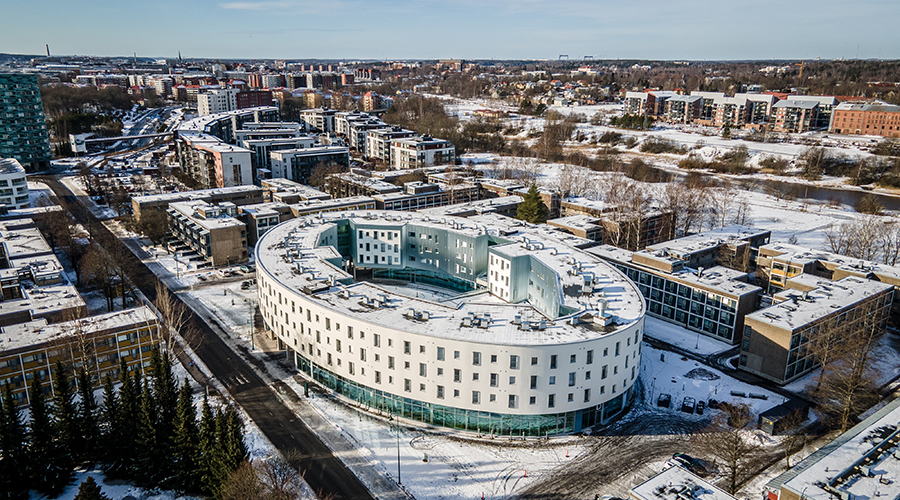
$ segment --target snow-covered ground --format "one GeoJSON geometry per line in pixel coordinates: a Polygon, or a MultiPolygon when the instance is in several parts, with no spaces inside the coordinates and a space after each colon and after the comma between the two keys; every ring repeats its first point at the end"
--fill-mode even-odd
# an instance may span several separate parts
{"type": "Polygon", "coordinates": [[[35,181],[27,181],[27,185],[29,190],[29,204],[33,207],[51,204],[51,198],[53,194],[52,190],[46,184],[35,181]]]}
{"type": "Polygon", "coordinates": [[[645,316],[644,335],[667,343],[703,356],[720,353],[728,350],[734,346],[725,342],[717,340],[705,335],[694,332],[680,326],[649,316],[645,316]]]}

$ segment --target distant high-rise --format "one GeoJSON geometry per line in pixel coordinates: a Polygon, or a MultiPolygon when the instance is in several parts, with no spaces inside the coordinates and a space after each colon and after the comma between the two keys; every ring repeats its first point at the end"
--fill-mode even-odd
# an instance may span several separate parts
{"type": "Polygon", "coordinates": [[[47,128],[43,109],[37,75],[15,74],[0,74],[0,157],[15,158],[28,172],[32,172],[49,168],[52,156],[47,128]]]}

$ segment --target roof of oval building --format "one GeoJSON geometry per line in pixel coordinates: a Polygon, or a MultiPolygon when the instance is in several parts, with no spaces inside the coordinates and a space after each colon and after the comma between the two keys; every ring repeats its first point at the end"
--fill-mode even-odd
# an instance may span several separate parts
{"type": "MultiPolygon", "coordinates": [[[[445,339],[517,346],[563,344],[590,340],[614,334],[642,319],[645,311],[644,300],[635,285],[620,272],[604,261],[572,246],[571,235],[500,216],[484,216],[475,220],[451,217],[437,218],[414,212],[357,211],[321,214],[289,220],[269,230],[257,242],[255,253],[261,280],[272,279],[301,295],[312,297],[321,306],[372,324],[445,339]],[[399,232],[400,241],[394,240],[402,255],[399,265],[360,264],[357,268],[400,269],[411,263],[407,256],[409,225],[431,231],[443,231],[446,244],[452,235],[472,239],[484,238],[489,242],[482,247],[483,268],[469,281],[479,289],[468,292],[457,292],[453,297],[430,300],[413,296],[413,289],[400,293],[396,288],[369,281],[357,281],[343,266],[356,255],[342,255],[334,245],[323,244],[329,230],[339,224],[352,224],[350,252],[356,252],[356,228],[371,231],[376,228],[399,232]],[[530,266],[528,279],[540,277],[550,280],[556,293],[550,302],[560,308],[555,314],[525,300],[512,304],[490,293],[485,285],[488,279],[488,253],[507,259],[525,258],[530,266]],[[548,268],[554,275],[545,277],[548,268]]],[[[436,270],[416,260],[415,269],[422,271],[436,270]]],[[[447,269],[437,268],[439,272],[450,275],[447,269]]]]}

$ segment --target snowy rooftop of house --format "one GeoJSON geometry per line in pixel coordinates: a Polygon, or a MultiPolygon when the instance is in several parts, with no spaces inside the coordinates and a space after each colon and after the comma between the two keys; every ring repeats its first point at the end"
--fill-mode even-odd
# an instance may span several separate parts
{"type": "Polygon", "coordinates": [[[33,227],[27,228],[8,229],[9,226],[18,225],[11,222],[0,223],[0,240],[4,245],[6,249],[6,254],[8,258],[12,259],[38,255],[52,255],[53,251],[38,229],[33,227]]]}
{"type": "MultiPolygon", "coordinates": [[[[720,293],[729,296],[738,297],[748,294],[760,293],[761,288],[747,282],[747,273],[721,266],[715,266],[702,271],[688,268],[682,268],[672,273],[666,273],[659,269],[631,261],[635,252],[609,245],[600,245],[591,248],[586,251],[602,258],[623,263],[659,274],[670,276],[686,284],[720,293]]],[[[663,255],[658,258],[672,262],[677,262],[678,258],[663,255]]]]}
{"type": "Polygon", "coordinates": [[[91,334],[104,331],[144,326],[150,324],[155,324],[157,318],[148,306],[142,306],[137,308],[103,314],[66,322],[49,324],[43,319],[7,326],[0,328],[0,351],[4,351],[28,347],[55,341],[73,336],[77,332],[91,334]]]}
{"type": "Polygon", "coordinates": [[[25,173],[25,170],[19,162],[19,161],[13,158],[0,158],[0,174],[25,173]]]}
{"type": "Polygon", "coordinates": [[[419,145],[434,144],[440,144],[451,145],[450,141],[429,136],[412,136],[410,137],[393,139],[392,144],[398,143],[415,146],[419,145]]]}
{"type": "Polygon", "coordinates": [[[775,109],[784,108],[791,108],[812,109],[818,106],[819,102],[811,100],[797,100],[789,99],[787,100],[778,101],[774,106],[775,109]]]}
{"type": "Polygon", "coordinates": [[[629,492],[632,498],[638,500],[736,500],[733,496],[680,466],[672,466],[653,476],[632,488],[629,492]]]}
{"type": "Polygon", "coordinates": [[[418,212],[438,217],[447,215],[456,216],[466,216],[465,214],[485,213],[507,208],[521,204],[523,200],[522,196],[512,195],[480,200],[419,210],[418,212]]]}
{"type": "MultiPolygon", "coordinates": [[[[579,316],[587,311],[596,314],[600,295],[608,302],[604,312],[612,318],[611,326],[604,327],[589,323],[573,325],[564,318],[549,319],[529,304],[509,304],[484,291],[455,296],[438,302],[396,293],[369,281],[343,285],[339,282],[352,280],[352,276],[325,259],[342,259],[334,247],[317,247],[320,233],[328,229],[331,221],[349,219],[368,226],[398,227],[410,223],[474,237],[486,234],[502,241],[505,235],[493,227],[473,220],[454,217],[435,218],[414,212],[368,211],[351,211],[298,218],[278,225],[260,238],[255,249],[257,265],[283,285],[319,298],[325,306],[389,328],[401,326],[406,330],[437,337],[515,345],[526,345],[575,342],[596,338],[617,330],[642,318],[644,313],[644,302],[634,284],[618,271],[600,259],[563,244],[558,240],[542,238],[543,231],[533,225],[517,226],[516,237],[504,238],[512,243],[503,246],[522,250],[557,271],[564,305],[573,308],[579,316]],[[487,328],[461,328],[463,321],[470,313],[480,316],[487,313],[492,318],[487,328]],[[546,329],[524,329],[513,322],[517,314],[524,321],[546,321],[546,329]],[[583,273],[592,273],[597,291],[584,296],[580,293],[585,282],[583,273]],[[409,309],[429,312],[430,320],[422,321],[407,318],[409,309]],[[528,251],[523,247],[522,235],[531,243],[541,243],[541,248],[528,251]],[[582,267],[582,274],[569,274],[574,262],[582,267]],[[372,299],[380,298],[382,304],[373,306],[372,299]]],[[[475,218],[509,219],[491,214],[475,218]]],[[[551,233],[559,233],[543,226],[551,233]]]]}
{"type": "Polygon", "coordinates": [[[374,207],[375,200],[367,196],[354,196],[334,199],[316,199],[303,201],[289,205],[295,213],[301,215],[318,212],[331,210],[351,206],[356,206],[362,204],[369,204],[374,207]]]}
{"type": "Polygon", "coordinates": [[[167,193],[134,197],[133,200],[140,204],[145,203],[163,202],[172,200],[195,199],[200,199],[217,195],[226,195],[237,194],[245,192],[250,193],[256,192],[260,190],[259,186],[248,185],[233,186],[201,190],[167,193]]]}
{"type": "Polygon", "coordinates": [[[267,202],[265,203],[255,204],[238,207],[241,214],[246,213],[255,218],[266,216],[278,215],[279,213],[278,209],[280,208],[289,212],[290,205],[280,202],[267,202]]]}
{"type": "Polygon", "coordinates": [[[811,322],[856,304],[875,294],[891,289],[892,285],[853,276],[849,276],[836,281],[821,278],[818,288],[806,292],[790,289],[777,293],[774,298],[778,302],[770,306],[747,315],[745,319],[751,319],[790,331],[801,328],[811,322]]]}
{"type": "Polygon", "coordinates": [[[400,190],[400,187],[381,180],[352,173],[340,173],[338,174],[333,174],[334,177],[342,181],[366,187],[378,192],[392,192],[400,190]]]}
{"type": "Polygon", "coordinates": [[[569,197],[561,201],[563,206],[586,209],[601,212],[605,212],[614,208],[616,206],[600,200],[596,200],[583,197],[569,197]]]}
{"type": "Polygon", "coordinates": [[[190,201],[177,202],[170,204],[169,208],[182,214],[192,222],[207,230],[213,230],[236,226],[243,226],[244,223],[224,211],[222,205],[218,205],[210,204],[202,200],[194,200],[190,201]],[[204,216],[201,212],[201,210],[206,212],[211,215],[204,216]]]}
{"type": "Polygon", "coordinates": [[[702,100],[702,97],[697,95],[677,95],[668,99],[668,102],[685,102],[689,103],[696,102],[702,100]]]}
{"type": "Polygon", "coordinates": [[[349,153],[349,149],[347,147],[335,146],[313,146],[315,147],[280,150],[270,152],[270,157],[275,158],[277,155],[281,160],[285,156],[293,157],[294,156],[312,156],[324,154],[349,153]]]}
{"type": "Polygon", "coordinates": [[[815,261],[819,261],[826,265],[830,265],[849,273],[865,275],[872,274],[878,277],[883,281],[890,281],[896,284],[900,281],[900,266],[892,266],[871,261],[853,258],[822,250],[816,250],[805,247],[783,243],[772,243],[760,247],[760,253],[772,256],[773,260],[785,263],[795,263],[801,265],[806,265],[815,261]]]}
{"type": "Polygon", "coordinates": [[[327,199],[331,197],[330,195],[313,187],[295,182],[282,178],[263,180],[263,188],[273,192],[273,196],[280,195],[287,195],[288,193],[300,196],[307,199],[327,199]]]}
{"type": "Polygon", "coordinates": [[[834,109],[839,110],[868,111],[889,112],[900,112],[900,106],[883,103],[862,103],[842,102],[834,109]]]}
{"type": "Polygon", "coordinates": [[[178,127],[178,132],[179,136],[184,136],[200,134],[205,134],[210,125],[222,119],[239,116],[251,115],[257,111],[277,111],[277,107],[264,107],[248,108],[220,113],[201,116],[197,118],[184,122],[178,127]]]}
{"type": "Polygon", "coordinates": [[[547,221],[548,224],[560,227],[587,230],[595,230],[602,227],[599,223],[599,218],[582,214],[579,214],[560,218],[552,219],[547,221]]]}
{"type": "Polygon", "coordinates": [[[789,95],[786,100],[801,101],[808,101],[815,102],[819,104],[837,104],[837,98],[834,96],[821,96],[799,95],[789,95]]]}
{"type": "Polygon", "coordinates": [[[581,249],[595,245],[596,241],[580,237],[560,231],[553,227],[545,224],[533,224],[513,218],[493,213],[485,213],[467,218],[469,220],[484,227],[498,231],[500,235],[508,237],[526,235],[539,235],[542,240],[555,242],[562,245],[581,249]]]}
{"type": "Polygon", "coordinates": [[[670,254],[685,255],[703,251],[720,246],[729,242],[746,241],[753,238],[762,237],[770,233],[770,231],[745,225],[731,225],[716,229],[648,246],[646,250],[652,252],[663,251],[670,254]]]}
{"type": "Polygon", "coordinates": [[[771,491],[788,490],[804,499],[813,500],[831,500],[837,497],[862,500],[884,497],[888,500],[894,500],[900,497],[900,463],[895,454],[898,450],[900,423],[900,399],[895,399],[878,411],[767,484],[766,489],[771,491]]]}

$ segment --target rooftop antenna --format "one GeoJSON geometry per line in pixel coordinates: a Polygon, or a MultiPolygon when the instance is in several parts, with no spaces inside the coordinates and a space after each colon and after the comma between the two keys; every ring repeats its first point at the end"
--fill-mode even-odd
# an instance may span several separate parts
{"type": "Polygon", "coordinates": [[[49,44],[45,44],[47,56],[49,59],[50,55],[49,44]]]}
{"type": "Polygon", "coordinates": [[[136,60],[136,52],[134,52],[133,55],[133,63],[135,67],[137,63],[136,60]]]}

